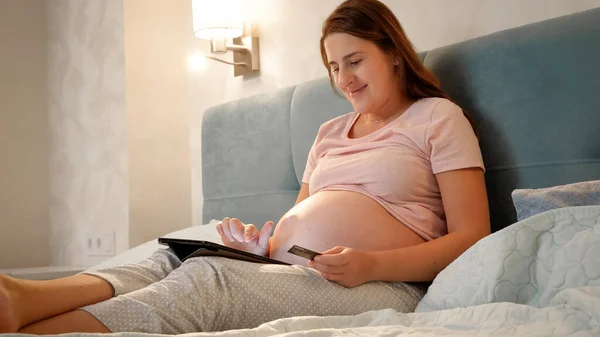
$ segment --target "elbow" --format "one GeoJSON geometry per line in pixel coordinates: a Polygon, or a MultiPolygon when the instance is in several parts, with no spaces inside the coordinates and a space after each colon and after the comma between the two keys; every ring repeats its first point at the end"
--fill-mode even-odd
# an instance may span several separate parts
{"type": "Polygon", "coordinates": [[[457,231],[453,233],[455,245],[457,248],[459,255],[463,253],[482,239],[486,237],[490,234],[489,230],[485,230],[471,231],[464,230],[462,231],[457,231]]]}
{"type": "Polygon", "coordinates": [[[463,239],[463,240],[465,244],[465,251],[469,248],[474,245],[482,239],[490,235],[490,233],[489,229],[485,230],[475,232],[465,233],[464,232],[463,239]]]}
{"type": "Polygon", "coordinates": [[[459,232],[462,232],[465,239],[469,244],[469,247],[473,245],[482,239],[490,235],[491,233],[491,226],[489,220],[485,221],[485,225],[470,226],[459,232]]]}
{"type": "Polygon", "coordinates": [[[472,233],[473,238],[475,241],[474,243],[490,235],[491,233],[491,231],[489,226],[488,226],[485,228],[480,230],[475,232],[476,233],[472,233]]]}

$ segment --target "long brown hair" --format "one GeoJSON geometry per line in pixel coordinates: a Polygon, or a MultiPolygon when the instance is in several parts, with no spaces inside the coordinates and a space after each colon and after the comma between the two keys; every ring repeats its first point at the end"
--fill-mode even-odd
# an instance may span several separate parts
{"type": "MultiPolygon", "coordinates": [[[[337,92],[324,45],[325,38],[331,33],[346,33],[356,37],[374,42],[381,50],[399,60],[402,64],[404,85],[403,84],[404,95],[408,98],[414,100],[430,97],[451,98],[441,88],[438,80],[433,73],[426,69],[395,15],[386,5],[376,0],[347,0],[340,4],[329,16],[325,21],[322,28],[322,36],[320,40],[320,48],[322,60],[328,72],[332,88],[337,92]]],[[[465,113],[466,117],[473,127],[472,119],[465,113]]]]}

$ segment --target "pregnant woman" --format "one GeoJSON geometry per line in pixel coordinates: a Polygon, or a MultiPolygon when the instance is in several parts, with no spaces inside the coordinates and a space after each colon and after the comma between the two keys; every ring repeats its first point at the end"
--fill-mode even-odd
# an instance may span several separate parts
{"type": "Polygon", "coordinates": [[[423,66],[395,16],[386,6],[375,0],[348,0],[339,5],[324,23],[320,45],[322,58],[332,83],[352,104],[354,111],[323,123],[310,151],[296,204],[279,221],[272,235],[273,222],[268,222],[259,230],[234,218],[225,218],[216,227],[225,245],[288,262],[291,266],[252,263],[218,257],[196,257],[181,263],[169,249],[161,249],[140,263],[110,268],[50,281],[24,281],[0,276],[0,330],[39,333],[134,331],[156,333],[181,333],[254,327],[277,318],[307,315],[352,315],[371,310],[390,308],[403,312],[412,312],[427,289],[422,284],[433,280],[438,273],[473,244],[490,232],[483,162],[475,133],[462,109],[449,100],[432,74],[423,66]],[[324,253],[310,262],[286,252],[293,244],[324,253]]]}

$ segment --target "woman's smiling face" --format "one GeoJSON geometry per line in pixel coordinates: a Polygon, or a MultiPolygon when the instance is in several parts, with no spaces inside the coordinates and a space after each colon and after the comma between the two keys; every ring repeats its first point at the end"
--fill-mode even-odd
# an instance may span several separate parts
{"type": "Polygon", "coordinates": [[[402,99],[399,84],[399,78],[394,69],[395,59],[391,56],[384,52],[373,42],[344,33],[332,33],[325,38],[324,45],[332,77],[337,87],[353,105],[355,111],[364,114],[374,113],[378,115],[385,115],[396,109],[398,104],[402,99]]]}

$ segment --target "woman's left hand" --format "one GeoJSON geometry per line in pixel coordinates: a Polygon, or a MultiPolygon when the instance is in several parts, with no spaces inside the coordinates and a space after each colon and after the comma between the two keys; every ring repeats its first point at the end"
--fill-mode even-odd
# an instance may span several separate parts
{"type": "Polygon", "coordinates": [[[371,274],[371,270],[374,263],[374,258],[369,252],[361,251],[350,248],[337,246],[317,256],[312,260],[308,261],[307,266],[316,270],[320,273],[322,277],[328,280],[333,281],[347,288],[351,288],[373,280],[371,274]]]}

